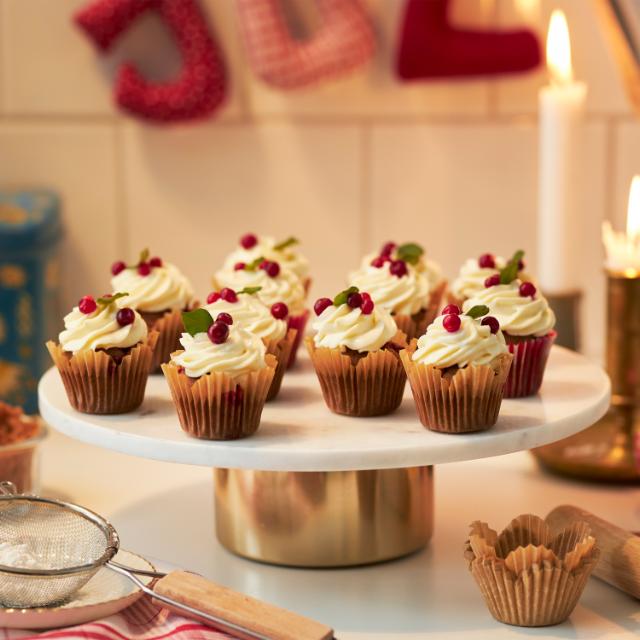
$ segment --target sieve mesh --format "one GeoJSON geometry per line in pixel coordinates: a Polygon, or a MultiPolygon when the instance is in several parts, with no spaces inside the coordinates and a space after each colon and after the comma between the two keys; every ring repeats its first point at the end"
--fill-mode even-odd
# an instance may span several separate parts
{"type": "Polygon", "coordinates": [[[65,601],[79,589],[118,551],[118,539],[115,530],[105,521],[94,513],[76,506],[49,499],[13,495],[0,497],[0,541],[10,544],[21,545],[33,561],[30,567],[19,567],[0,564],[0,604],[5,607],[26,608],[47,606],[65,601]]]}

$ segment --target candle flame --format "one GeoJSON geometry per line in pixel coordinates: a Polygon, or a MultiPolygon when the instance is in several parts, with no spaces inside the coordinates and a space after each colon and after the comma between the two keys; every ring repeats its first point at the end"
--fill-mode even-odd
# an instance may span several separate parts
{"type": "Polygon", "coordinates": [[[571,47],[568,26],[566,18],[564,14],[561,10],[556,9],[552,13],[549,24],[546,46],[546,50],[547,66],[553,82],[559,84],[568,84],[572,81],[573,77],[571,57],[571,47]]]}
{"type": "Polygon", "coordinates": [[[630,188],[627,215],[627,223],[626,227],[629,238],[638,238],[640,235],[640,175],[635,175],[632,180],[630,188]]]}

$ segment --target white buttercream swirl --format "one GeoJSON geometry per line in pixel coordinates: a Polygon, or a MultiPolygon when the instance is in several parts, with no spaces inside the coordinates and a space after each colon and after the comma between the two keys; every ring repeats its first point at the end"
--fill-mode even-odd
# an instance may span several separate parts
{"type": "MultiPolygon", "coordinates": [[[[128,348],[146,340],[148,333],[147,325],[138,313],[134,312],[134,323],[124,326],[119,325],[115,316],[120,307],[114,303],[109,305],[98,305],[97,310],[90,314],[84,314],[76,306],[64,319],[65,328],[59,335],[59,343],[65,351],[75,353],[82,351],[115,348],[128,348]]],[[[122,307],[127,306],[128,297],[117,301],[122,307]]]]}
{"type": "Polygon", "coordinates": [[[359,308],[354,309],[345,304],[337,307],[333,305],[326,308],[316,319],[312,325],[317,332],[314,337],[314,342],[317,347],[334,348],[345,347],[360,352],[367,352],[379,350],[397,334],[397,326],[390,313],[383,308],[376,306],[371,314],[363,314],[359,308]]]}
{"type": "Polygon", "coordinates": [[[276,302],[284,302],[288,307],[291,315],[300,315],[304,310],[305,292],[301,280],[291,271],[281,266],[279,274],[274,278],[270,277],[264,269],[257,268],[253,270],[221,270],[216,275],[216,281],[219,287],[228,287],[238,291],[248,287],[262,287],[257,294],[260,300],[269,307],[276,302]]]}
{"type": "Polygon", "coordinates": [[[431,288],[426,275],[407,264],[407,274],[399,278],[389,272],[389,263],[385,263],[380,269],[369,264],[357,271],[350,274],[349,284],[357,287],[362,291],[369,292],[374,303],[383,307],[395,314],[412,315],[427,307],[431,288]]]}
{"type": "Polygon", "coordinates": [[[443,326],[444,316],[438,316],[427,329],[426,333],[418,339],[416,351],[413,353],[412,360],[421,364],[444,368],[456,365],[461,368],[471,365],[482,365],[490,363],[496,357],[508,351],[502,331],[492,334],[489,326],[481,324],[481,319],[476,320],[464,314],[460,316],[461,324],[460,329],[455,332],[448,332],[443,326]]]}
{"type": "Polygon", "coordinates": [[[485,305],[489,307],[490,313],[498,319],[501,328],[505,333],[515,336],[545,336],[555,327],[555,314],[544,297],[538,291],[533,298],[521,296],[519,292],[520,280],[515,280],[508,284],[503,284],[485,288],[464,302],[463,309],[466,311],[475,305],[485,305]]]}
{"type": "Polygon", "coordinates": [[[165,262],[162,267],[153,267],[148,275],[143,276],[138,273],[136,268],[127,268],[112,278],[111,283],[114,291],[126,291],[130,294],[127,300],[127,304],[140,311],[147,312],[160,312],[168,310],[182,310],[187,309],[193,300],[193,290],[189,281],[173,264],[165,262]]]}
{"type": "Polygon", "coordinates": [[[297,249],[297,244],[289,246],[279,250],[274,248],[278,243],[273,237],[261,236],[255,246],[249,249],[240,246],[230,253],[225,260],[223,270],[228,271],[233,270],[235,264],[242,262],[248,264],[260,257],[277,262],[282,266],[294,272],[303,282],[308,277],[309,271],[309,263],[306,257],[301,254],[297,249]]]}
{"type": "Polygon", "coordinates": [[[249,332],[256,335],[264,340],[280,340],[287,334],[287,324],[285,320],[277,319],[273,316],[270,309],[254,294],[239,294],[235,303],[229,302],[220,298],[215,302],[203,307],[215,319],[219,313],[225,312],[230,314],[233,318],[234,322],[249,332]]]}
{"type": "Polygon", "coordinates": [[[171,357],[173,362],[184,369],[185,374],[192,378],[198,378],[208,373],[215,372],[225,373],[234,378],[262,369],[267,366],[265,360],[266,348],[264,342],[257,336],[235,324],[229,327],[229,334],[226,341],[220,344],[213,343],[206,333],[198,333],[194,336],[184,332],[179,340],[184,350],[173,353],[171,357]]]}

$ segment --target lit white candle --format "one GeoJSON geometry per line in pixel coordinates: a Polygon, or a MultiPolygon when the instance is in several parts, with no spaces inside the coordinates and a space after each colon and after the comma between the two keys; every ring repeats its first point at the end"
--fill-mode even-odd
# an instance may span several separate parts
{"type": "Polygon", "coordinates": [[[561,294],[573,292],[579,289],[579,249],[581,244],[577,235],[584,222],[580,220],[576,205],[576,197],[580,187],[580,146],[582,131],[582,120],[587,89],[585,84],[573,79],[569,33],[565,15],[557,9],[550,18],[546,49],[547,65],[551,80],[551,84],[542,88],[539,94],[540,128],[539,153],[538,269],[538,276],[541,287],[546,293],[561,294]]]}
{"type": "Polygon", "coordinates": [[[606,251],[606,266],[610,271],[620,272],[629,277],[640,277],[640,176],[636,175],[632,180],[629,195],[627,217],[626,232],[618,232],[614,231],[609,221],[604,221],[602,229],[602,236],[606,251]]]}

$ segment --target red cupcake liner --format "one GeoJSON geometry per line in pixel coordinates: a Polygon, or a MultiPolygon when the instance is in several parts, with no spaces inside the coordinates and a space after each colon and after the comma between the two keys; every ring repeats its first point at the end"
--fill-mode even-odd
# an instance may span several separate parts
{"type": "Polygon", "coordinates": [[[557,336],[555,330],[544,336],[529,338],[512,343],[510,336],[505,335],[509,351],[514,357],[504,391],[504,398],[514,398],[535,395],[540,389],[543,379],[545,369],[551,348],[557,336]]]}
{"type": "Polygon", "coordinates": [[[288,322],[288,328],[298,330],[292,346],[287,368],[291,368],[295,363],[298,349],[304,337],[305,328],[309,317],[309,310],[305,310],[302,314],[295,316],[290,316],[288,322]]]}

